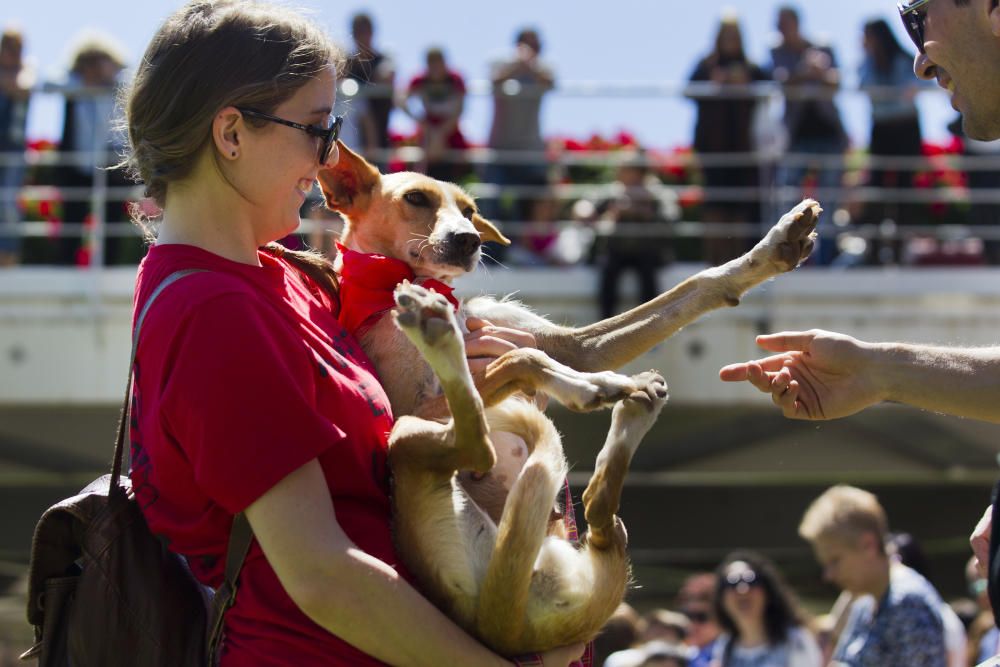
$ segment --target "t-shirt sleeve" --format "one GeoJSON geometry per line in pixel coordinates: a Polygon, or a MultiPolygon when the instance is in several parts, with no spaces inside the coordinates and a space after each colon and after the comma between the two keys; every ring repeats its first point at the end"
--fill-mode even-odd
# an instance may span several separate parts
{"type": "Polygon", "coordinates": [[[163,387],[161,419],[165,429],[191,463],[197,484],[209,498],[233,514],[241,511],[292,472],[347,436],[344,432],[315,409],[316,370],[304,342],[280,316],[250,295],[236,293],[219,296],[200,305],[187,317],[172,345],[163,387]]]}

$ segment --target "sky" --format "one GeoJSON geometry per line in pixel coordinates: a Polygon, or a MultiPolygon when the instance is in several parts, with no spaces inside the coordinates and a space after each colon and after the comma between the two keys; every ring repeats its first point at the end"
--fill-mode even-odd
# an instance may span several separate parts
{"type": "MultiPolygon", "coordinates": [[[[379,0],[365,4],[312,0],[296,0],[292,5],[306,10],[342,45],[349,46],[349,16],[362,9],[375,18],[377,46],[392,54],[397,64],[397,85],[403,85],[422,68],[424,50],[433,44],[444,47],[449,63],[469,81],[486,78],[490,62],[510,53],[515,32],[523,26],[535,26],[543,37],[543,54],[562,83],[603,82],[626,88],[631,84],[659,84],[676,91],[689,76],[697,60],[709,50],[721,14],[734,8],[740,16],[748,56],[762,65],[768,63],[778,1],[744,0],[734,3],[676,0],[379,0]]],[[[26,54],[34,64],[40,80],[58,80],[64,73],[75,41],[82,31],[96,31],[115,38],[133,64],[162,20],[183,3],[176,0],[8,0],[0,14],[0,23],[20,25],[26,36],[26,54]]],[[[669,148],[690,143],[694,118],[693,104],[681,97],[572,95],[556,93],[549,95],[543,107],[543,133],[585,138],[596,132],[609,135],[625,129],[636,135],[645,147],[669,148]]],[[[845,89],[855,87],[861,56],[861,29],[865,19],[886,17],[902,43],[908,46],[892,0],[799,0],[805,36],[831,44],[841,65],[845,89]]],[[[944,93],[932,89],[918,97],[925,137],[941,141],[947,136],[946,124],[956,116],[944,93]]],[[[62,103],[56,95],[41,95],[34,100],[29,119],[29,137],[58,139],[62,103]]],[[[860,93],[844,91],[838,101],[853,142],[865,146],[870,123],[868,102],[860,93]]],[[[492,107],[487,97],[469,97],[462,125],[465,135],[477,143],[486,140],[492,107]]],[[[394,115],[393,126],[403,132],[411,126],[401,112],[394,115]]]]}

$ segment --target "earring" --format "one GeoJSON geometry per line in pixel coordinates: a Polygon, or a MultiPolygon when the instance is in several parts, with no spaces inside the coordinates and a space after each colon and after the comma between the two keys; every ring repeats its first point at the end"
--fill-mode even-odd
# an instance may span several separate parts
{"type": "Polygon", "coordinates": [[[232,151],[231,155],[232,157],[236,157],[237,156],[237,152],[236,151],[232,151]]]}

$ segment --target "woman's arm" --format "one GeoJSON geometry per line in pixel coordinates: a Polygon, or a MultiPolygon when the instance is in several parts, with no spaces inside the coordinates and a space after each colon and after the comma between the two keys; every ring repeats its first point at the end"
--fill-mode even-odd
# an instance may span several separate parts
{"type": "Polygon", "coordinates": [[[309,618],[332,633],[373,657],[393,665],[511,665],[508,661],[489,651],[447,618],[416,591],[389,565],[359,549],[340,528],[320,464],[313,460],[287,476],[247,508],[246,515],[266,557],[291,598],[309,618]]]}

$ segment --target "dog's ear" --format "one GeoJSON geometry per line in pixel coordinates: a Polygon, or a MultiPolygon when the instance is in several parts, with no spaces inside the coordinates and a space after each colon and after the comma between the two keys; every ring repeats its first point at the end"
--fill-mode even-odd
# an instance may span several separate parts
{"type": "Polygon", "coordinates": [[[471,222],[480,235],[483,242],[495,242],[508,247],[512,242],[502,234],[493,224],[477,213],[472,216],[471,222]]]}
{"type": "Polygon", "coordinates": [[[327,205],[330,209],[347,214],[366,206],[373,190],[380,180],[380,174],[377,168],[355,153],[338,140],[339,160],[335,166],[321,169],[317,176],[327,205]]]}

